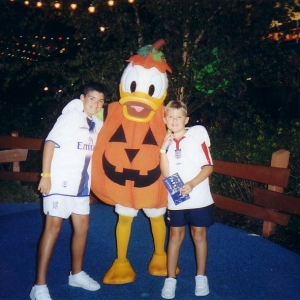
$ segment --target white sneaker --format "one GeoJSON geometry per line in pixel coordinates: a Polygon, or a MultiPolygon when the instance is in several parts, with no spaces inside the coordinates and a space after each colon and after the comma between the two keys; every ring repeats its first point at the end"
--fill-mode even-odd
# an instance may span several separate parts
{"type": "Polygon", "coordinates": [[[36,289],[36,288],[34,285],[31,290],[30,295],[31,300],[51,300],[51,299],[48,288],[49,287],[45,286],[41,288],[36,289]]]}
{"type": "Polygon", "coordinates": [[[100,289],[100,284],[94,280],[88,275],[83,271],[82,271],[78,273],[74,275],[73,276],[70,272],[69,279],[69,285],[75,287],[80,287],[87,290],[91,291],[95,291],[99,289],[100,289]]]}
{"type": "Polygon", "coordinates": [[[195,278],[196,285],[195,290],[195,295],[198,296],[205,296],[209,294],[209,290],[208,281],[206,276],[198,275],[195,278]]]}
{"type": "Polygon", "coordinates": [[[166,278],[164,284],[161,295],[163,299],[173,299],[175,297],[175,293],[177,280],[173,278],[166,278]]]}

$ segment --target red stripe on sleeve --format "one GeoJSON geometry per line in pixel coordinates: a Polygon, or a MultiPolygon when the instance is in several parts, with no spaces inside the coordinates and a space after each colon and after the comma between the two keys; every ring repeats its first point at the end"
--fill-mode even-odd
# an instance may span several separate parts
{"type": "Polygon", "coordinates": [[[203,150],[209,165],[213,165],[212,164],[209,153],[208,147],[207,147],[205,142],[204,141],[201,145],[202,149],[203,150]]]}

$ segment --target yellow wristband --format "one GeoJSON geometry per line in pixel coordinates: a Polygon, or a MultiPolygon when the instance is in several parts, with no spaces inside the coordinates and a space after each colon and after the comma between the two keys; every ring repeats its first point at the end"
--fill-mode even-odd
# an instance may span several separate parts
{"type": "Polygon", "coordinates": [[[164,149],[160,149],[160,153],[165,154],[167,151],[164,149]]]}
{"type": "Polygon", "coordinates": [[[41,177],[51,177],[51,174],[49,173],[41,173],[41,177]]]}

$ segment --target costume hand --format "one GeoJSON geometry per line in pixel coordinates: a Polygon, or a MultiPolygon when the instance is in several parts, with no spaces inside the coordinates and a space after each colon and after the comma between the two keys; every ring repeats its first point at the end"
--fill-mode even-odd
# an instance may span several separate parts
{"type": "Polygon", "coordinates": [[[39,184],[38,189],[43,195],[48,195],[50,191],[51,187],[51,177],[42,177],[39,184]]]}

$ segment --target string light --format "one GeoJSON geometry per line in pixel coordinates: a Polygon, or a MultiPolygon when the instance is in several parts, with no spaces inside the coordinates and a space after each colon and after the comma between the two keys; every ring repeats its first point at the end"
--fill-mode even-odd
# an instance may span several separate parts
{"type": "Polygon", "coordinates": [[[70,7],[72,10],[76,10],[77,8],[77,4],[75,3],[71,3],[70,7]]]}
{"type": "MultiPolygon", "coordinates": [[[[63,3],[62,3],[59,1],[55,1],[55,2],[51,4],[56,9],[60,9],[63,7],[63,3]]],[[[91,13],[95,13],[96,12],[96,8],[92,3],[87,10],[91,13]]],[[[78,6],[77,3],[73,2],[70,3],[69,8],[72,10],[76,10],[78,6]]],[[[35,5],[36,7],[40,8],[44,6],[45,4],[41,1],[37,1],[35,5]]],[[[115,1],[111,0],[107,2],[109,6],[113,6],[115,1]]],[[[24,1],[24,5],[29,6],[31,5],[30,1],[26,0],[24,1]]],[[[13,3],[16,1],[14,0],[10,0],[8,1],[13,3]]]]}
{"type": "MultiPolygon", "coordinates": [[[[56,2],[52,2],[51,5],[52,6],[56,9],[62,9],[65,4],[63,1],[54,1],[56,2]]],[[[39,8],[50,5],[50,4],[46,3],[43,3],[42,1],[38,1],[35,3],[35,7],[39,8]]],[[[69,9],[73,10],[74,11],[78,8],[78,4],[75,2],[71,2],[69,5],[69,9]]],[[[91,4],[88,8],[88,12],[91,13],[95,13],[96,11],[96,6],[93,4],[91,4]]],[[[29,6],[34,6],[34,5],[33,1],[25,0],[23,1],[24,5],[29,6]]],[[[113,7],[116,3],[116,1],[112,0],[108,0],[107,3],[107,4],[109,7],[113,7]]],[[[134,0],[127,0],[129,4],[132,4],[136,1],[134,0]]],[[[9,0],[9,2],[13,3],[17,2],[14,0],[9,0]]]]}
{"type": "Polygon", "coordinates": [[[109,27],[100,26],[99,28],[100,32],[105,32],[108,28],[109,27]]]}
{"type": "Polygon", "coordinates": [[[89,12],[91,13],[95,13],[96,9],[95,6],[94,6],[91,4],[88,9],[89,12]]]}
{"type": "Polygon", "coordinates": [[[85,38],[81,39],[83,40],[72,39],[68,36],[40,36],[36,35],[32,36],[21,36],[5,37],[0,37],[0,54],[11,58],[22,59],[29,61],[37,61],[41,57],[45,58],[49,57],[53,55],[64,55],[68,53],[68,51],[80,47],[85,40],[85,38]]]}
{"type": "Polygon", "coordinates": [[[56,3],[55,1],[54,6],[56,9],[60,9],[61,7],[61,3],[57,2],[56,3]]]}
{"type": "MultiPolygon", "coordinates": [[[[11,58],[17,59],[21,59],[29,61],[36,61],[40,59],[50,57],[53,55],[65,55],[73,47],[81,47],[85,41],[85,37],[81,40],[72,40],[68,37],[56,36],[55,38],[50,36],[32,36],[24,37],[21,35],[17,37],[13,37],[13,39],[0,37],[0,56],[4,55],[11,58]],[[55,40],[61,44],[57,48],[55,40]],[[29,41],[28,43],[24,41],[29,41]]],[[[70,0],[68,4],[61,0],[52,0],[51,2],[40,0],[33,1],[27,0],[22,0],[21,3],[26,6],[39,9],[49,7],[58,10],[63,8],[71,10],[72,12],[78,9],[79,5],[77,4],[77,0],[70,0]]],[[[98,4],[91,3],[86,9],[86,12],[93,14],[97,11],[98,4]]],[[[104,26],[99,26],[98,29],[103,35],[109,28],[104,26]]],[[[119,1],[107,0],[106,4],[111,7],[115,5],[119,1]]],[[[20,1],[12,0],[7,0],[13,5],[14,5],[20,1]]],[[[127,2],[131,4],[135,2],[135,0],[127,0],[127,2]]]]}

